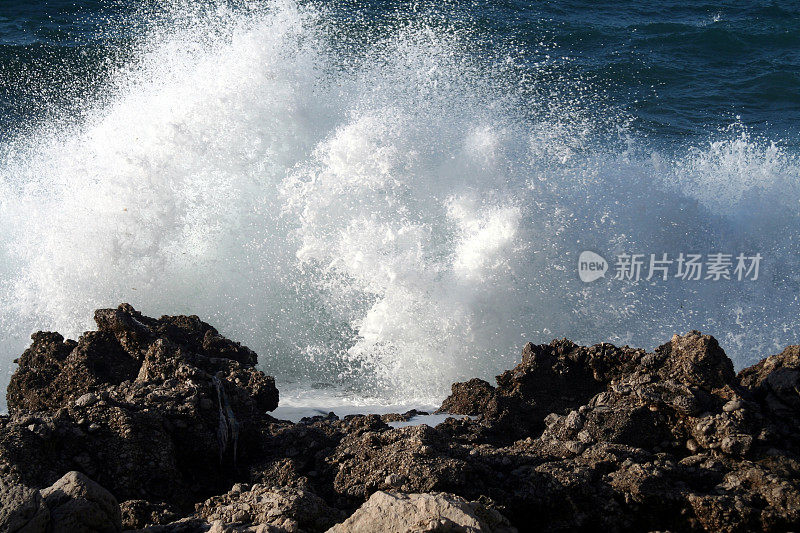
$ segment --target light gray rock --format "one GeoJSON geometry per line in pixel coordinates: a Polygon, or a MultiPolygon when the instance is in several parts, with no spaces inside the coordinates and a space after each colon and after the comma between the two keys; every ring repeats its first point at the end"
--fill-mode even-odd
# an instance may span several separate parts
{"type": "Polygon", "coordinates": [[[402,482],[402,478],[400,475],[396,474],[391,474],[386,477],[385,481],[386,485],[391,486],[399,486],[402,482]]]}
{"type": "Polygon", "coordinates": [[[506,519],[496,511],[484,507],[476,502],[470,502],[456,495],[445,493],[406,494],[377,491],[352,515],[345,521],[328,530],[328,533],[373,533],[379,531],[385,533],[450,532],[475,533],[479,532],[506,533],[516,532],[515,528],[511,527],[506,519]]]}
{"type": "Polygon", "coordinates": [[[88,407],[96,403],[98,399],[96,395],[90,392],[85,394],[84,394],[78,398],[75,402],[75,407],[88,407]]]}
{"type": "Polygon", "coordinates": [[[322,531],[343,517],[338,512],[328,507],[323,500],[311,492],[288,487],[269,487],[256,484],[251,487],[244,484],[236,484],[227,494],[213,497],[196,506],[196,514],[211,526],[211,531],[221,528],[237,527],[230,531],[322,531]]]}
{"type": "Polygon", "coordinates": [[[577,410],[572,410],[566,417],[564,422],[565,428],[572,433],[581,430],[584,424],[584,419],[577,410]]]}
{"type": "Polygon", "coordinates": [[[723,406],[723,412],[733,412],[738,410],[742,408],[743,403],[740,399],[736,398],[729,401],[723,406]]]}
{"type": "Polygon", "coordinates": [[[50,533],[115,533],[121,531],[121,514],[119,505],[114,496],[101,486],[80,472],[72,471],[63,476],[51,486],[43,490],[41,494],[50,512],[51,524],[50,533]]]}

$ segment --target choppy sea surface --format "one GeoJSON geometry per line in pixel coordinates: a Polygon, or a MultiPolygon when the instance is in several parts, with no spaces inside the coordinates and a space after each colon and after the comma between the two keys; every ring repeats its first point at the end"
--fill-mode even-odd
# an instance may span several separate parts
{"type": "Polygon", "coordinates": [[[32,330],[56,330],[73,337],[92,327],[92,310],[126,301],[147,314],[195,314],[258,351],[262,369],[277,377],[287,416],[318,407],[436,406],[456,380],[492,376],[516,363],[522,343],[566,336],[579,343],[611,342],[652,348],[692,328],[715,335],[739,369],[800,339],[798,255],[800,244],[800,6],[796,2],[558,1],[173,1],[3,0],[0,11],[0,385],[3,389],[32,330]],[[678,276],[679,254],[702,256],[706,270],[714,254],[731,255],[730,279],[678,276]],[[578,255],[588,249],[609,261],[606,276],[585,284],[578,275],[578,255]],[[615,280],[616,259],[625,254],[643,256],[643,274],[615,280]],[[737,255],[760,257],[759,272],[736,278],[737,255]],[[647,278],[650,256],[671,261],[667,274],[647,278]]]}

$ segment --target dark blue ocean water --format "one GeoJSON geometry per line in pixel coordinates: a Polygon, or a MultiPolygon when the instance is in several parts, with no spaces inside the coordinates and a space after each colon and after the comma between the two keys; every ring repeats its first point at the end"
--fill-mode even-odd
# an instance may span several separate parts
{"type": "MultiPolygon", "coordinates": [[[[463,19],[480,38],[500,46],[508,42],[524,54],[534,78],[544,62],[563,77],[588,81],[602,98],[630,113],[640,131],[671,141],[686,136],[702,136],[734,122],[747,126],[749,131],[796,146],[800,128],[800,2],[760,0],[716,2],[652,1],[594,1],[562,0],[542,2],[503,1],[431,3],[368,0],[332,3],[335,16],[350,18],[379,33],[384,21],[410,17],[421,11],[438,13],[443,19],[463,19]]],[[[5,129],[65,105],[102,85],[103,76],[113,63],[125,61],[125,39],[134,38],[140,24],[142,2],[71,0],[4,0],[0,5],[0,120],[5,129]]]]}

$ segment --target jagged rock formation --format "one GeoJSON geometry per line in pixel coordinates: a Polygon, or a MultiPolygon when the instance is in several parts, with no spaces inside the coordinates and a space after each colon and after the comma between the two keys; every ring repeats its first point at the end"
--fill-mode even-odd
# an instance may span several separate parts
{"type": "Polygon", "coordinates": [[[8,405],[12,416],[0,431],[0,465],[14,472],[27,486],[48,487],[67,471],[78,470],[92,477],[121,500],[141,500],[164,502],[188,510],[197,501],[229,489],[237,467],[253,449],[264,414],[277,406],[278,393],[273,380],[255,368],[256,355],[247,348],[221,337],[214,328],[194,317],[163,317],[157,320],[143,316],[127,304],[115,309],[97,311],[95,318],[100,331],[86,333],[77,341],[66,341],[57,333],[36,333],[31,347],[23,354],[8,389],[8,405]]]}
{"type": "MultiPolygon", "coordinates": [[[[0,418],[0,502],[0,530],[33,531],[67,522],[58,513],[75,498],[123,529],[154,532],[237,531],[369,531],[571,531],[787,531],[800,529],[800,347],[791,347],[737,374],[714,338],[695,332],[676,337],[653,352],[602,344],[584,348],[565,340],[525,346],[520,365],[498,376],[496,386],[477,379],[455,385],[441,410],[459,415],[434,428],[422,425],[393,429],[386,422],[408,418],[400,415],[319,416],[294,423],[273,419],[265,413],[278,404],[273,380],[255,369],[255,353],[225,338],[195,317],[147,318],[126,305],[96,313],[99,330],[67,342],[56,333],[37,333],[7,391],[11,416],[0,418]],[[76,485],[77,481],[57,480],[74,469],[92,478],[77,484],[103,486],[120,504],[115,508],[108,498],[63,490],[57,499],[49,485],[76,485]]],[[[92,525],[86,531],[115,530],[92,525]]]]}
{"type": "Polygon", "coordinates": [[[742,371],[739,376],[741,384],[753,393],[753,398],[771,414],[783,423],[774,428],[787,438],[791,438],[797,431],[800,426],[800,346],[789,346],[782,353],[765,359],[753,366],[742,371]]]}
{"type": "MultiPolygon", "coordinates": [[[[798,527],[800,508],[798,447],[800,428],[784,423],[791,419],[791,390],[798,385],[796,346],[736,375],[730,362],[714,338],[694,331],[685,336],[677,336],[651,353],[603,344],[584,348],[565,340],[538,346],[526,345],[521,365],[499,376],[497,388],[484,383],[456,384],[442,408],[483,416],[484,429],[474,432],[474,439],[488,443],[519,438],[505,448],[478,448],[480,455],[517,459],[519,453],[528,455],[527,466],[511,460],[510,478],[516,494],[498,494],[498,500],[511,503],[510,516],[522,522],[550,512],[548,530],[601,524],[612,530],[648,530],[661,529],[734,531],[758,529],[779,531],[798,527]],[[528,485],[530,508],[519,504],[529,498],[519,493],[528,485]],[[558,517],[558,507],[581,510],[558,517]]],[[[458,438],[464,433],[460,428],[452,433],[458,438]]]]}

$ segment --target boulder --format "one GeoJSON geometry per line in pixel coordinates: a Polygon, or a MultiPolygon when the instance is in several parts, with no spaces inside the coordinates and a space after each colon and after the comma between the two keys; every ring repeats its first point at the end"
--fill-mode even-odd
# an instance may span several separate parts
{"type": "Polygon", "coordinates": [[[451,532],[476,533],[480,532],[493,533],[511,533],[516,531],[501,514],[476,502],[470,502],[456,495],[444,493],[408,494],[378,491],[350,517],[342,523],[330,528],[327,533],[371,533],[377,531],[388,533],[451,532]]]}
{"type": "Polygon", "coordinates": [[[331,508],[318,496],[306,490],[284,487],[269,487],[256,484],[252,486],[237,483],[228,493],[211,498],[196,506],[196,514],[211,524],[218,523],[225,524],[236,524],[240,527],[251,527],[255,529],[259,526],[288,531],[322,531],[334,524],[341,513],[331,508]]]}
{"type": "Polygon", "coordinates": [[[118,502],[107,490],[78,471],[72,471],[67,473],[51,486],[41,491],[41,495],[50,512],[50,526],[47,533],[115,533],[121,531],[121,516],[118,502]]]}
{"type": "Polygon", "coordinates": [[[451,394],[442,404],[438,412],[444,413],[468,415],[493,414],[498,412],[497,398],[495,388],[487,382],[478,378],[474,378],[466,382],[453,384],[451,390],[451,394]]]}
{"type": "Polygon", "coordinates": [[[697,331],[692,331],[683,336],[674,335],[670,342],[656,349],[656,353],[663,363],[656,373],[662,380],[672,380],[710,390],[714,390],[733,384],[736,377],[733,364],[719,345],[716,339],[709,335],[703,335],[697,331]]]}

